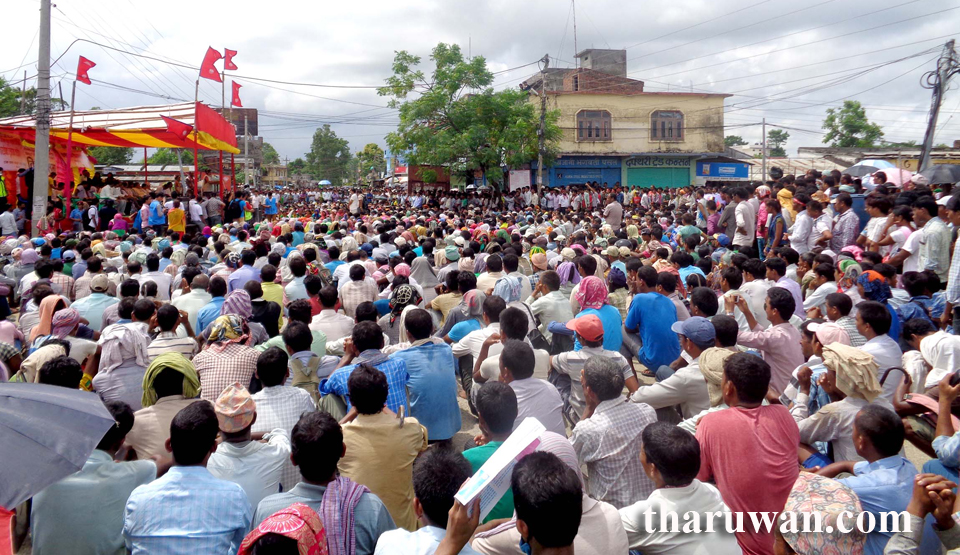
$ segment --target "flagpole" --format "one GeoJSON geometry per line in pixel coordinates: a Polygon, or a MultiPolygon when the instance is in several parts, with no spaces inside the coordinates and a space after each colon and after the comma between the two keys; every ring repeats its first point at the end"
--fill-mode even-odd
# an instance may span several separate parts
{"type": "MultiPolygon", "coordinates": [[[[219,175],[218,188],[220,191],[221,200],[223,195],[222,191],[223,189],[223,153],[222,149],[218,151],[219,157],[219,175]]],[[[222,95],[221,98],[221,116],[223,110],[225,107],[225,69],[221,74],[222,95]]]]}
{"type": "Polygon", "coordinates": [[[72,232],[72,222],[70,218],[71,208],[71,198],[72,188],[69,181],[73,181],[72,160],[72,139],[74,115],[74,109],[76,85],[76,80],[74,80],[72,86],[68,131],[67,152],[66,150],[68,172],[70,180],[65,184],[65,207],[64,211],[65,219],[70,227],[72,232]]]}
{"type": "Polygon", "coordinates": [[[197,118],[197,105],[199,102],[199,77],[196,82],[195,96],[194,131],[194,148],[193,146],[195,164],[194,173],[194,197],[198,196],[198,160],[197,143],[198,139],[197,118]]]}
{"type": "Polygon", "coordinates": [[[148,164],[147,149],[148,148],[144,147],[144,174],[145,184],[148,190],[150,189],[149,182],[148,164]]]}

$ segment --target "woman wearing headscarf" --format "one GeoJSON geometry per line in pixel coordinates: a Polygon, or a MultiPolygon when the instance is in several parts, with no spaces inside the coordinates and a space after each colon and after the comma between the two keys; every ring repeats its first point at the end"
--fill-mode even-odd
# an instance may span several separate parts
{"type": "Polygon", "coordinates": [[[251,330],[245,318],[233,313],[219,316],[211,325],[209,337],[203,350],[192,359],[201,383],[201,398],[214,402],[225,388],[236,382],[248,384],[255,372],[259,352],[251,347],[251,330]]]}
{"type": "Polygon", "coordinates": [[[612,267],[607,275],[608,294],[607,301],[619,311],[622,321],[626,319],[633,296],[629,290],[625,273],[616,267],[612,267]]]}
{"type": "Polygon", "coordinates": [[[863,300],[879,302],[884,305],[891,314],[891,324],[890,329],[887,334],[895,341],[899,340],[900,330],[900,322],[896,309],[888,302],[892,295],[891,288],[885,277],[873,270],[868,270],[860,275],[857,281],[857,289],[860,296],[863,300]]]}
{"type": "Polygon", "coordinates": [[[92,387],[104,401],[119,400],[125,402],[135,411],[141,408],[143,378],[149,362],[147,351],[149,341],[139,323],[135,322],[130,324],[116,324],[108,326],[102,331],[98,344],[100,349],[86,369],[94,369],[96,373],[92,379],[92,387]]]}
{"type": "Polygon", "coordinates": [[[243,540],[239,548],[238,555],[255,555],[266,552],[279,553],[278,547],[285,546],[283,552],[292,555],[328,555],[328,541],[324,526],[316,512],[307,505],[300,503],[294,504],[271,515],[256,526],[243,540]]]}
{"type": "MultiPolygon", "coordinates": [[[[575,297],[582,310],[575,316],[579,318],[589,315],[595,315],[600,319],[604,329],[603,346],[604,350],[619,351],[622,343],[622,328],[623,322],[618,309],[607,302],[608,294],[608,287],[603,280],[595,276],[587,276],[581,280],[575,297]]],[[[583,346],[575,339],[574,351],[579,351],[583,346]]]]}
{"type": "Polygon", "coordinates": [[[777,199],[781,206],[781,215],[785,218],[787,228],[791,227],[796,220],[797,212],[793,202],[794,196],[792,192],[786,188],[782,188],[777,194],[777,199]]]}
{"type": "Polygon", "coordinates": [[[56,312],[67,307],[66,301],[58,295],[53,294],[46,297],[42,300],[38,309],[39,315],[39,322],[30,332],[27,344],[31,345],[31,352],[37,347],[32,347],[38,338],[51,335],[52,331],[52,320],[56,312]]]}
{"type": "MultiPolygon", "coordinates": [[[[242,289],[237,289],[227,294],[221,307],[220,312],[221,317],[227,315],[236,315],[243,319],[245,325],[249,331],[250,341],[250,346],[256,346],[271,339],[265,328],[259,323],[249,321],[253,313],[252,301],[248,293],[242,289]]],[[[212,333],[216,320],[208,325],[205,329],[200,332],[200,336],[207,341],[212,341],[212,333]]]]}
{"type": "Polygon", "coordinates": [[[379,319],[378,323],[383,331],[388,337],[392,345],[400,342],[400,331],[401,329],[400,318],[404,310],[416,308],[423,299],[415,287],[407,284],[397,286],[392,292],[389,301],[390,312],[379,319]]]}
{"type": "MultiPolygon", "coordinates": [[[[618,510],[610,504],[590,498],[583,487],[581,520],[578,531],[573,543],[574,552],[578,555],[600,555],[621,554],[629,552],[628,540],[618,510]]],[[[488,531],[477,533],[472,544],[474,549],[486,555],[514,555],[520,552],[521,535],[517,528],[516,517],[488,531]]],[[[551,453],[572,469],[583,484],[584,480],[577,457],[576,452],[568,439],[556,433],[547,431],[541,434],[537,451],[551,453]]]]}
{"type": "Polygon", "coordinates": [[[569,299],[573,291],[574,286],[580,283],[581,277],[575,265],[572,261],[566,260],[558,265],[556,270],[560,277],[561,283],[559,292],[569,299]]]}
{"type": "Polygon", "coordinates": [[[856,522],[864,511],[863,507],[856,493],[847,486],[836,480],[808,472],[801,472],[786,501],[784,513],[807,516],[815,515],[814,521],[821,524],[810,530],[801,525],[795,528],[774,526],[774,553],[792,555],[863,555],[866,537],[857,526],[851,526],[849,530],[842,532],[838,522],[841,516],[848,522],[856,522]]]}
{"type": "Polygon", "coordinates": [[[436,275],[427,258],[421,256],[414,259],[411,268],[410,273],[411,283],[415,283],[419,285],[422,292],[422,296],[425,303],[432,301],[437,296],[436,287],[439,283],[436,275]]]}
{"type": "Polygon", "coordinates": [[[437,335],[442,338],[448,343],[455,343],[471,332],[482,328],[482,305],[486,297],[485,293],[476,289],[472,289],[464,294],[460,304],[449,312],[443,327],[437,335]]]}

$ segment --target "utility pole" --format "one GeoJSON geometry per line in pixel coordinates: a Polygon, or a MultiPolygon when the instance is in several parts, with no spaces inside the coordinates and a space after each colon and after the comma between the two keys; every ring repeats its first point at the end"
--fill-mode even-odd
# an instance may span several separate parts
{"type": "Polygon", "coordinates": [[[762,140],[761,144],[762,156],[762,177],[761,181],[766,183],[767,177],[767,140],[765,118],[762,118],[762,140]]]}
{"type": "Polygon", "coordinates": [[[23,116],[26,112],[25,108],[26,106],[26,91],[27,75],[27,71],[24,71],[24,76],[22,84],[22,88],[19,113],[23,116]]]}
{"type": "Polygon", "coordinates": [[[577,43],[577,34],[576,17],[575,0],[571,0],[573,16],[573,32],[574,38],[575,60],[576,68],[580,68],[580,62],[577,56],[579,53],[577,43]]]}
{"type": "Polygon", "coordinates": [[[918,171],[924,171],[930,164],[930,155],[934,142],[938,117],[944,94],[948,88],[950,78],[960,72],[960,62],[954,47],[955,41],[951,39],[945,44],[943,52],[938,60],[936,69],[925,74],[921,81],[922,86],[933,90],[928,126],[925,133],[918,167],[918,171]]]}
{"type": "Polygon", "coordinates": [[[249,133],[248,130],[248,117],[246,111],[244,114],[244,172],[245,186],[249,187],[250,181],[249,159],[248,142],[249,133]]]}
{"type": "Polygon", "coordinates": [[[537,190],[538,196],[542,195],[543,179],[543,157],[545,149],[545,134],[546,112],[545,77],[545,70],[549,64],[549,54],[545,54],[542,60],[544,66],[541,68],[540,107],[540,125],[538,131],[538,157],[537,180],[537,190]]]}
{"type": "Polygon", "coordinates": [[[39,39],[38,74],[36,101],[36,111],[34,180],[31,219],[31,235],[35,237],[39,234],[36,224],[45,214],[47,204],[50,149],[50,115],[51,111],[50,88],[50,54],[51,32],[51,0],[41,0],[39,39]]]}
{"type": "Polygon", "coordinates": [[[288,167],[289,163],[289,158],[285,156],[284,161],[284,174],[283,185],[285,189],[288,185],[289,173],[288,167]]]}

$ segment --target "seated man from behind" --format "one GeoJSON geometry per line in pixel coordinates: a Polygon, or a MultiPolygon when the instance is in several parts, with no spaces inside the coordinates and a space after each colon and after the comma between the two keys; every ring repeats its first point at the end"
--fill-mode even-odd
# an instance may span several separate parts
{"type": "MultiPolygon", "coordinates": [[[[463,453],[472,468],[471,474],[476,473],[512,433],[518,410],[516,394],[510,386],[499,382],[489,382],[480,387],[476,400],[480,428],[481,432],[477,447],[465,450],[463,453]]],[[[485,521],[513,517],[513,493],[508,489],[489,513],[485,521]]]]}
{"type": "MultiPolygon", "coordinates": [[[[417,457],[413,467],[413,486],[415,494],[413,508],[422,527],[413,532],[400,529],[389,531],[382,535],[375,550],[376,555],[404,555],[433,553],[444,537],[449,512],[454,503],[454,496],[470,475],[470,465],[460,453],[438,446],[432,446],[417,457]]],[[[468,545],[459,550],[461,555],[476,555],[476,551],[468,545]]]]}

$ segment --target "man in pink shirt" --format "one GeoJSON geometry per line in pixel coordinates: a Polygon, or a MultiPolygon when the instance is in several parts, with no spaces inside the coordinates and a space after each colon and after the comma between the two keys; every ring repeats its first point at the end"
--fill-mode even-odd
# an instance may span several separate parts
{"type": "MultiPolygon", "coordinates": [[[[790,382],[793,370],[805,361],[800,344],[800,332],[789,321],[795,310],[795,302],[791,293],[782,287],[776,286],[769,289],[764,304],[764,311],[771,325],[765,329],[761,327],[750,310],[746,298],[742,295],[736,296],[736,305],[746,317],[749,331],[739,333],[737,342],[739,346],[758,349],[771,369],[770,387],[779,395],[790,382]]],[[[727,315],[733,315],[733,300],[729,297],[725,297],[727,315]]]]}
{"type": "MultiPolygon", "coordinates": [[[[772,530],[762,526],[758,530],[748,512],[778,516],[799,474],[796,452],[800,437],[797,425],[786,408],[781,405],[762,405],[771,377],[770,365],[750,353],[737,353],[725,360],[721,386],[723,400],[730,408],[707,414],[698,423],[696,435],[701,447],[701,467],[697,478],[702,481],[714,481],[725,503],[734,514],[732,524],[739,531],[735,513],[743,512],[742,532],[737,532],[737,540],[745,555],[768,555],[773,552],[774,537],[772,530]]],[[[780,523],[774,517],[773,527],[780,523]]]]}

